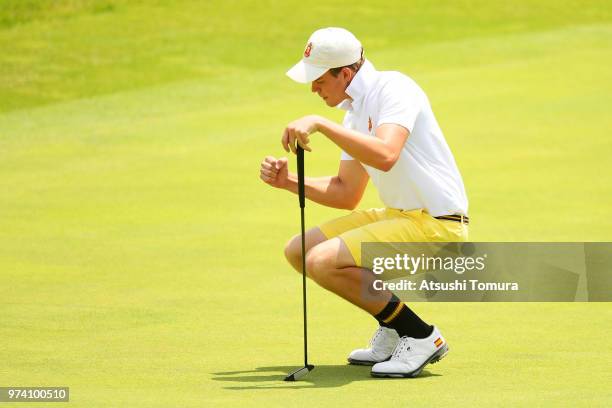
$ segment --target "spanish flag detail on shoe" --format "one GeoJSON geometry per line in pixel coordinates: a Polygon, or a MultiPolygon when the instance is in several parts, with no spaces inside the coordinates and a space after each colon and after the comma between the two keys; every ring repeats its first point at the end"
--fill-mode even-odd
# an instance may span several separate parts
{"type": "Polygon", "coordinates": [[[418,339],[406,336],[401,337],[393,352],[388,360],[377,363],[372,367],[371,375],[375,377],[415,377],[419,375],[426,365],[436,363],[446,356],[449,349],[448,344],[435,325],[431,334],[426,338],[422,339],[418,339]]]}

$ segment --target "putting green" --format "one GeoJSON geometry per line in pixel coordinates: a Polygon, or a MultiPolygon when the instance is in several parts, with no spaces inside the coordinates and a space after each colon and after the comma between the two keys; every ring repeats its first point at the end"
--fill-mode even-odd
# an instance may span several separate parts
{"type": "MultiPolygon", "coordinates": [[[[386,2],[385,8],[364,2],[232,2],[92,0],[40,1],[5,0],[0,8],[0,188],[0,386],[70,386],[72,407],[154,407],[342,405],[399,406],[529,405],[610,406],[611,310],[609,303],[415,304],[416,311],[441,328],[452,349],[448,357],[415,380],[370,379],[368,368],[344,365],[349,350],[364,345],[375,326],[372,318],[310,283],[309,299],[311,360],[318,368],[301,382],[285,384],[281,376],[301,364],[301,280],[283,261],[283,243],[299,230],[299,210],[294,196],[268,188],[258,179],[259,163],[266,154],[282,155],[279,140],[283,125],[302,114],[318,113],[340,121],[342,112],[326,108],[304,88],[284,78],[284,71],[297,60],[308,34],[319,26],[338,25],[354,30],[376,67],[407,72],[426,90],[462,172],[470,200],[472,241],[604,241],[612,239],[612,188],[609,182],[612,119],[608,111],[612,101],[612,7],[607,1],[525,2],[447,1],[386,2]]],[[[321,136],[313,136],[313,153],[306,156],[308,174],[327,175],[336,170],[339,151],[321,136]]],[[[306,219],[310,226],[343,212],[308,203],[306,219]]],[[[369,189],[361,206],[379,206],[375,190],[369,189]]]]}

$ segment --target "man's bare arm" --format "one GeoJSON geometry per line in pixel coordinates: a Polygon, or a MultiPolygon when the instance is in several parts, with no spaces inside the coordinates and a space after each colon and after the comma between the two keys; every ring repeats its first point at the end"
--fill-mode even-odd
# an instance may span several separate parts
{"type": "MultiPolygon", "coordinates": [[[[341,160],[339,167],[338,176],[333,176],[314,178],[305,178],[305,193],[307,198],[318,203],[329,207],[352,210],[358,205],[366,188],[369,177],[362,165],[357,160],[341,160]]],[[[297,194],[297,175],[290,172],[289,177],[290,182],[286,189],[297,194]]]]}
{"type": "Polygon", "coordinates": [[[282,144],[286,151],[295,151],[296,142],[308,149],[309,135],[317,131],[322,133],[347,153],[360,162],[383,171],[389,171],[393,166],[399,157],[401,150],[409,135],[409,130],[397,124],[383,124],[376,129],[376,137],[372,137],[354,130],[348,129],[332,121],[317,115],[309,115],[292,122],[288,125],[283,134],[282,144]]]}
{"type": "Polygon", "coordinates": [[[365,164],[383,171],[389,171],[393,166],[399,157],[401,150],[407,139],[409,134],[408,130],[399,125],[393,124],[383,124],[376,129],[376,137],[369,136],[354,130],[348,129],[334,122],[324,118],[320,118],[317,129],[343,150],[354,158],[365,164]]]}
{"type": "MultiPolygon", "coordinates": [[[[305,177],[305,195],[310,200],[329,207],[352,210],[358,205],[366,188],[369,177],[362,165],[356,160],[341,160],[337,176],[317,177],[305,177]]],[[[297,182],[297,174],[287,172],[287,159],[277,159],[268,156],[262,163],[261,176],[262,180],[275,187],[282,188],[297,194],[298,187],[297,182]]]]}

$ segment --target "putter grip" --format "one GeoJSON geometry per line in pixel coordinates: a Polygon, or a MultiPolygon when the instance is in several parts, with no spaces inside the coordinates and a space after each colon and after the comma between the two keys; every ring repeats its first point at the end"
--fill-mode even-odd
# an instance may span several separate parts
{"type": "Polygon", "coordinates": [[[300,207],[303,208],[305,207],[305,196],[304,173],[304,151],[302,147],[298,145],[297,148],[297,160],[298,182],[298,192],[300,207]]]}

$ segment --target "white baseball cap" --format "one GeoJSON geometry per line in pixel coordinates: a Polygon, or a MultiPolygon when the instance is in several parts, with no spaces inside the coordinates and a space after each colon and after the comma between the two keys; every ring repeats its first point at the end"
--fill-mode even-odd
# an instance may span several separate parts
{"type": "Polygon", "coordinates": [[[309,37],[302,59],[285,74],[296,82],[305,83],[311,82],[323,75],[327,70],[352,64],[359,61],[362,56],[362,45],[352,33],[342,28],[330,27],[317,30],[309,37]]]}

